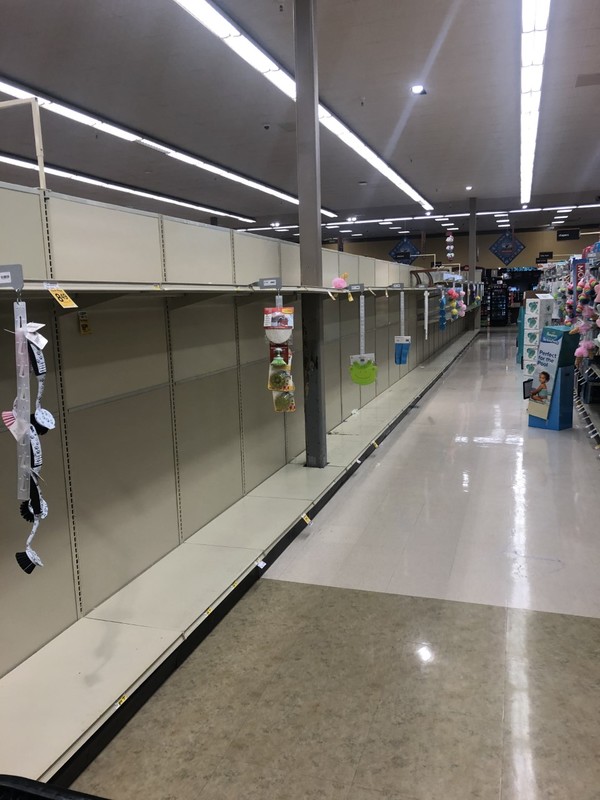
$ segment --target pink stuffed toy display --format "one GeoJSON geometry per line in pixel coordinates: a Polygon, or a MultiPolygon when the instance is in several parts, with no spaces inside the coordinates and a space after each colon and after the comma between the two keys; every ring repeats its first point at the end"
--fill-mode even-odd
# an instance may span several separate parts
{"type": "Polygon", "coordinates": [[[338,277],[337,277],[332,280],[332,287],[335,289],[344,289],[348,286],[347,280],[349,276],[348,273],[344,273],[338,277]]]}

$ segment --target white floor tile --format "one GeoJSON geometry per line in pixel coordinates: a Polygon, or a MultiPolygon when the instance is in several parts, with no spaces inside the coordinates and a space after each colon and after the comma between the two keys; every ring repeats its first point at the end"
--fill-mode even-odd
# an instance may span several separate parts
{"type": "MultiPolygon", "coordinates": [[[[600,461],[580,428],[557,432],[527,428],[526,406],[521,397],[522,374],[515,364],[514,332],[484,333],[420,402],[316,518],[311,529],[312,545],[294,542],[267,576],[361,589],[368,580],[356,565],[365,561],[364,552],[370,547],[374,564],[381,563],[381,577],[389,575],[384,591],[555,612],[600,616],[600,542],[595,521],[600,514],[600,461]]],[[[426,370],[416,370],[387,392],[393,398],[415,396],[426,377],[426,370]]],[[[376,418],[385,399],[374,400],[373,413],[363,415],[363,425],[376,418]]],[[[362,423],[352,417],[345,430],[362,423]]]]}

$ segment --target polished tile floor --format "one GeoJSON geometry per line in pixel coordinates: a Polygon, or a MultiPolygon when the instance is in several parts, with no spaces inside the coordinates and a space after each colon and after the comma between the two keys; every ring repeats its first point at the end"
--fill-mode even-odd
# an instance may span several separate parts
{"type": "Polygon", "coordinates": [[[598,800],[600,796],[600,556],[598,479],[600,464],[583,431],[544,432],[527,428],[511,333],[483,335],[437,387],[379,449],[260,581],[77,781],[73,788],[118,800],[226,800],[301,800],[598,800]]]}

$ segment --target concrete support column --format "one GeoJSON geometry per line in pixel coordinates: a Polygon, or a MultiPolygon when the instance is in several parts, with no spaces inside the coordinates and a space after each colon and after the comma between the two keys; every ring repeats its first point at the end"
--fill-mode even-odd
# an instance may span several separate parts
{"type": "MultiPolygon", "coordinates": [[[[298,180],[301,283],[308,286],[319,286],[323,285],[322,266],[320,159],[320,148],[318,110],[318,85],[317,52],[315,32],[315,0],[294,0],[295,69],[297,93],[296,111],[297,121],[297,168],[298,180]]],[[[323,345],[323,297],[319,295],[302,294],[303,357],[304,373],[306,462],[307,467],[324,467],[327,463],[323,345]]]]}

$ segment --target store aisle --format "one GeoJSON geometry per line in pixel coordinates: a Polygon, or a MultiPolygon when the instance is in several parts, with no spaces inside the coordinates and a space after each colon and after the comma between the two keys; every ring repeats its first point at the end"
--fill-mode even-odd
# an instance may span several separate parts
{"type": "Polygon", "coordinates": [[[491,333],[478,341],[317,518],[310,528],[250,591],[75,783],[73,788],[116,800],[318,800],[598,800],[600,783],[600,696],[600,581],[594,581],[599,551],[594,535],[599,504],[596,486],[600,463],[581,431],[549,433],[527,429],[510,335],[491,333]]]}
{"type": "Polygon", "coordinates": [[[600,517],[600,462],[583,429],[549,432],[527,428],[526,404],[521,398],[523,377],[514,364],[514,333],[493,331],[480,337],[439,384],[378,449],[267,573],[268,578],[512,607],[600,617],[600,543],[597,521],[600,517]]]}

